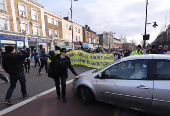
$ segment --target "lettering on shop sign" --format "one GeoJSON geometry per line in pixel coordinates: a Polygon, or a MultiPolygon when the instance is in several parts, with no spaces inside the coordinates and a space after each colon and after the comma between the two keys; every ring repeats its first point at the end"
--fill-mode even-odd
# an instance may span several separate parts
{"type": "Polygon", "coordinates": [[[20,40],[24,37],[18,36],[6,35],[0,35],[0,38],[3,39],[16,39],[20,40]]]}

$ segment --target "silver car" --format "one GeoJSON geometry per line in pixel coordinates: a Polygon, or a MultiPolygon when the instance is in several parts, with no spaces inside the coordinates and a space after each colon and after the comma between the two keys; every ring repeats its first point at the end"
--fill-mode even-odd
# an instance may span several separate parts
{"type": "Polygon", "coordinates": [[[135,56],[127,57],[113,63],[103,68],[95,69],[80,74],[78,78],[75,78],[72,84],[72,88],[73,92],[81,97],[81,101],[86,105],[90,104],[94,100],[105,102],[116,105],[122,107],[148,112],[155,114],[164,115],[170,115],[170,55],[137,55],[135,56]]]}

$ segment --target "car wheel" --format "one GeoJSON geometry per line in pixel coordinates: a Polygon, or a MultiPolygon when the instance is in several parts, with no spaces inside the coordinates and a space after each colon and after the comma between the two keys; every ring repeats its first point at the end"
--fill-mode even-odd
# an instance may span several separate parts
{"type": "Polygon", "coordinates": [[[93,102],[94,98],[92,91],[88,88],[86,87],[82,87],[80,91],[80,96],[81,100],[84,105],[87,105],[93,102]]]}

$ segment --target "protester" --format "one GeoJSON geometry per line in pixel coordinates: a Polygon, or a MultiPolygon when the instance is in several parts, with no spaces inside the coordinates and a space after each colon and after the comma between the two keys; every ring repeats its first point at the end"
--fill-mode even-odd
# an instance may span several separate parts
{"type": "Polygon", "coordinates": [[[55,55],[55,53],[52,49],[48,50],[50,51],[48,55],[50,60],[52,60],[55,55]]]}
{"type": "Polygon", "coordinates": [[[38,62],[39,68],[40,66],[39,57],[38,50],[34,49],[34,55],[35,65],[35,69],[38,69],[36,67],[38,62]]]}
{"type": "Polygon", "coordinates": [[[134,51],[131,53],[131,57],[133,55],[140,55],[144,53],[141,51],[141,45],[138,45],[137,48],[138,49],[134,51]]]}
{"type": "Polygon", "coordinates": [[[114,55],[114,57],[115,61],[119,59],[120,59],[120,54],[118,54],[117,50],[114,55]]]}
{"type": "Polygon", "coordinates": [[[45,51],[45,49],[43,49],[43,45],[40,45],[39,53],[41,64],[39,71],[37,73],[40,77],[41,75],[41,71],[45,64],[45,66],[46,73],[48,73],[47,68],[47,55],[45,51]]]}
{"type": "Polygon", "coordinates": [[[2,61],[2,65],[5,71],[9,74],[10,82],[10,86],[7,92],[4,104],[9,105],[9,106],[13,104],[11,103],[10,99],[14,90],[16,86],[17,81],[19,80],[20,81],[22,96],[23,94],[23,98],[25,98],[29,96],[27,93],[26,88],[26,81],[24,71],[23,65],[23,61],[24,59],[29,57],[30,55],[30,51],[28,47],[26,50],[26,54],[16,54],[15,49],[14,47],[10,46],[6,46],[5,49],[6,53],[5,51],[2,55],[3,57],[2,61]]]}
{"type": "Polygon", "coordinates": [[[68,68],[70,69],[72,73],[76,76],[78,75],[75,71],[73,67],[71,65],[70,59],[67,55],[66,57],[66,52],[67,52],[65,48],[62,48],[60,51],[61,54],[57,54],[53,59],[50,66],[52,70],[52,78],[54,79],[57,93],[57,99],[60,100],[61,98],[60,85],[60,81],[61,79],[62,95],[63,102],[64,102],[68,101],[66,99],[66,80],[68,77],[68,68]]]}
{"type": "Polygon", "coordinates": [[[146,48],[145,50],[142,46],[141,51],[144,53],[142,54],[146,54],[146,48]]]}
{"type": "Polygon", "coordinates": [[[160,51],[160,54],[167,54],[168,50],[168,46],[166,45],[162,48],[164,49],[160,51]]]}
{"type": "Polygon", "coordinates": [[[126,57],[130,55],[130,54],[129,50],[126,50],[124,54],[124,57],[126,57]]]}
{"type": "MultiPolygon", "coordinates": [[[[29,57],[25,59],[24,63],[25,69],[25,73],[29,72],[27,73],[29,73],[30,69],[30,57],[29,57]]],[[[25,55],[27,51],[25,51],[24,53],[25,55]]]]}
{"type": "Polygon", "coordinates": [[[150,46],[150,50],[155,49],[153,50],[157,51],[157,47],[155,42],[152,42],[154,43],[150,46]]]}
{"type": "Polygon", "coordinates": [[[162,45],[159,45],[158,49],[157,50],[157,54],[161,54],[160,53],[162,50],[162,45]]]}

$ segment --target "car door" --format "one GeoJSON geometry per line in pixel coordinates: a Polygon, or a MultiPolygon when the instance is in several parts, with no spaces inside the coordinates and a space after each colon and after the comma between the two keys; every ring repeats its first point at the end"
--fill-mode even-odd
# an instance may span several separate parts
{"type": "Polygon", "coordinates": [[[170,60],[164,60],[156,59],[158,60],[154,60],[154,69],[153,73],[154,79],[154,90],[153,97],[152,108],[151,106],[152,111],[155,111],[153,112],[169,115],[170,113],[170,60]]]}
{"type": "Polygon", "coordinates": [[[152,102],[153,86],[153,81],[147,80],[147,74],[148,60],[134,60],[132,61],[127,61],[119,63],[109,68],[103,72],[104,74],[103,73],[104,78],[102,79],[97,79],[97,86],[96,84],[98,97],[101,100],[113,103],[114,104],[127,107],[142,109],[148,108],[150,107],[152,102]],[[138,76],[136,75],[138,74],[135,70],[135,64],[138,63],[141,65],[140,69],[141,67],[140,71],[144,71],[138,76]],[[126,66],[123,65],[126,64],[126,66]]]}

